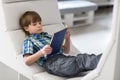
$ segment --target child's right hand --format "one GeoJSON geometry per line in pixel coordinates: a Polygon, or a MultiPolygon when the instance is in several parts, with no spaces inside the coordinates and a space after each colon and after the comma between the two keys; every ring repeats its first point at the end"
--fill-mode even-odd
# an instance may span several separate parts
{"type": "Polygon", "coordinates": [[[53,49],[49,46],[51,45],[45,45],[41,50],[42,54],[45,55],[51,54],[52,50],[53,49]]]}

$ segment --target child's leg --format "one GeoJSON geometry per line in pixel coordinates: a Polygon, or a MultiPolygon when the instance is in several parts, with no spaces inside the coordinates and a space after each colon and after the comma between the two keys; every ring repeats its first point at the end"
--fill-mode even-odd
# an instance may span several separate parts
{"type": "Polygon", "coordinates": [[[45,67],[48,72],[56,75],[61,76],[69,77],[76,76],[81,72],[82,72],[94,69],[94,67],[95,69],[101,56],[100,54],[97,58],[97,56],[92,54],[93,55],[83,54],[79,54],[76,56],[71,56],[59,55],[55,57],[48,60],[47,61],[45,67]]]}
{"type": "Polygon", "coordinates": [[[46,66],[47,67],[45,67],[48,72],[59,76],[68,77],[76,76],[79,72],[79,69],[77,63],[76,65],[76,60],[75,56],[67,56],[63,55],[59,55],[55,57],[48,60],[47,59],[46,66]]]}
{"type": "Polygon", "coordinates": [[[78,54],[76,57],[76,61],[78,64],[80,71],[87,71],[92,70],[96,68],[99,61],[102,55],[102,54],[97,55],[91,54],[92,55],[86,54],[78,54]]]}

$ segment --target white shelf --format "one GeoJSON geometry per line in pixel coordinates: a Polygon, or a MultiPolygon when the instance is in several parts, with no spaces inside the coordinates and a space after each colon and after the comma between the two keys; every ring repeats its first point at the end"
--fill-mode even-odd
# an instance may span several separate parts
{"type": "Polygon", "coordinates": [[[78,17],[74,18],[74,21],[77,21],[82,20],[80,21],[87,19],[89,17],[85,16],[87,17],[78,17]]]}
{"type": "Polygon", "coordinates": [[[94,12],[97,8],[97,5],[94,3],[89,1],[81,0],[75,0],[63,1],[64,0],[58,2],[58,4],[59,9],[60,9],[62,21],[70,27],[83,25],[84,24],[85,25],[94,23],[93,22],[94,16],[94,12]]]}
{"type": "Polygon", "coordinates": [[[104,6],[113,5],[114,1],[115,0],[87,0],[95,3],[99,6],[104,6]]]}
{"type": "Polygon", "coordinates": [[[93,23],[94,15],[94,11],[88,11],[90,12],[86,12],[83,14],[84,13],[80,14],[81,13],[78,14],[72,13],[64,15],[62,15],[62,22],[66,24],[70,27],[76,27],[85,25],[92,24],[93,23]]]}

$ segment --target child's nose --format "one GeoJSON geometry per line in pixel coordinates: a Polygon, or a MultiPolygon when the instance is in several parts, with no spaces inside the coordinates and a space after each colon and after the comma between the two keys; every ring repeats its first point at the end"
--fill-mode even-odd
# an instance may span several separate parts
{"type": "Polygon", "coordinates": [[[41,26],[41,24],[37,23],[37,26],[41,26]]]}
{"type": "Polygon", "coordinates": [[[38,28],[42,28],[42,25],[38,23],[37,26],[38,28]]]}

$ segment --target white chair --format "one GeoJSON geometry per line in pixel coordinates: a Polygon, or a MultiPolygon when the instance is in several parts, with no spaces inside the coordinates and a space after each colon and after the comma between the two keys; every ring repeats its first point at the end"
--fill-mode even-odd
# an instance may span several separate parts
{"type": "MultiPolygon", "coordinates": [[[[4,40],[4,42],[6,42],[3,46],[6,46],[3,48],[1,48],[4,52],[3,56],[2,54],[2,59],[1,61],[10,67],[17,71],[21,74],[28,78],[29,79],[39,80],[37,79],[46,80],[54,80],[52,79],[58,80],[62,80],[64,79],[53,75],[51,75],[45,72],[43,72],[44,70],[35,63],[34,65],[30,66],[26,66],[24,63],[21,51],[22,51],[22,44],[25,37],[24,33],[22,31],[19,26],[19,17],[26,11],[35,11],[41,15],[42,19],[43,29],[51,34],[55,33],[53,32],[62,29],[62,22],[60,16],[59,10],[58,9],[57,0],[2,0],[1,5],[0,3],[1,16],[0,14],[1,20],[0,18],[1,23],[0,26],[3,26],[0,29],[2,33],[1,32],[1,36],[3,34],[4,36],[2,40],[4,40]],[[9,45],[9,49],[6,45],[6,44],[9,45]],[[5,60],[6,58],[10,61],[5,60]],[[7,50],[3,49],[5,48],[9,50],[7,50]],[[37,74],[38,73],[40,74],[37,74]],[[51,77],[48,77],[49,76],[51,77]]],[[[77,48],[75,51],[77,51],[78,53],[77,48]]],[[[72,50],[74,51],[73,49],[70,50],[72,50]]],[[[0,44],[2,45],[2,43],[0,44]]]]}
{"type": "MultiPolygon", "coordinates": [[[[67,79],[67,78],[60,77],[53,75],[49,74],[43,69],[39,66],[36,63],[31,66],[26,66],[24,63],[21,51],[23,41],[25,37],[24,33],[22,31],[19,26],[18,21],[19,23],[19,18],[25,11],[29,11],[30,10],[38,12],[41,16],[42,18],[42,22],[44,30],[50,32],[48,33],[53,34],[53,31],[55,31],[59,30],[63,28],[61,23],[62,23],[60,16],[60,13],[58,9],[57,0],[0,0],[3,2],[0,2],[0,22],[0,33],[1,31],[0,37],[2,37],[1,41],[0,39],[0,45],[3,45],[1,46],[0,47],[0,56],[3,56],[1,57],[0,58],[1,62],[5,64],[16,71],[20,74],[21,74],[27,78],[31,80],[91,80],[97,76],[101,69],[108,54],[103,55],[102,59],[101,59],[99,64],[97,68],[89,73],[88,74],[88,75],[81,77],[67,79]],[[3,38],[2,36],[4,36],[3,38]],[[6,43],[3,43],[4,42],[6,43]],[[1,54],[2,53],[4,54],[1,54]]],[[[79,52],[72,44],[71,46],[71,51],[69,52],[74,53],[79,52]]],[[[76,54],[72,54],[70,55],[74,55],[76,54]]]]}

